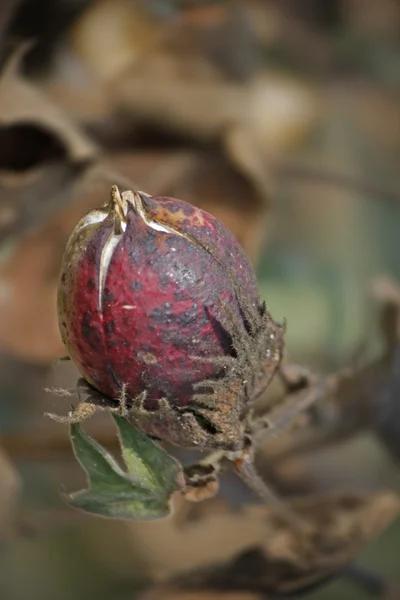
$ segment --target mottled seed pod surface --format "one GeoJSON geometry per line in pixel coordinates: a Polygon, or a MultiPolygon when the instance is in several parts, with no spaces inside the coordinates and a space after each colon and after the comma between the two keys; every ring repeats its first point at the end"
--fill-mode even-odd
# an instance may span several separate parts
{"type": "MultiPolygon", "coordinates": [[[[178,199],[163,197],[154,198],[140,192],[120,192],[114,185],[109,204],[88,214],[80,220],[67,245],[61,270],[58,298],[59,325],[67,351],[86,380],[100,392],[111,398],[120,398],[122,390],[131,401],[145,390],[143,410],[157,411],[161,400],[181,415],[183,409],[194,414],[200,403],[207,407],[207,419],[198,412],[197,421],[210,433],[217,433],[215,425],[210,428],[210,413],[218,411],[218,402],[224,402],[220,389],[218,394],[213,384],[224,382],[237,390],[230,419],[238,422],[250,388],[258,392],[266,386],[280,359],[282,329],[272,321],[260,301],[255,273],[237,241],[215,217],[178,199]],[[208,394],[195,394],[202,385],[208,387],[208,394]]],[[[143,428],[167,439],[166,425],[159,420],[155,432],[148,426],[143,428]]],[[[186,437],[193,435],[186,426],[186,437]]],[[[175,442],[183,443],[179,436],[175,442]]]]}

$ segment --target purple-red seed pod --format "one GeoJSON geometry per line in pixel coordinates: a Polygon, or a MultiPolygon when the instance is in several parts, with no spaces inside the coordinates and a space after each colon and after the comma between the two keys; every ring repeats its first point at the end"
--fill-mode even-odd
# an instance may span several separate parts
{"type": "Polygon", "coordinates": [[[260,302],[256,278],[252,268],[235,238],[211,215],[180,200],[165,197],[153,198],[141,192],[120,192],[113,186],[110,203],[103,208],[91,211],[78,223],[66,247],[59,283],[58,306],[60,330],[69,355],[87,381],[104,395],[117,400],[123,394],[131,406],[139,427],[151,434],[186,446],[205,445],[238,449],[242,442],[241,417],[244,405],[265,388],[281,358],[282,328],[272,321],[264,305],[260,302]],[[140,407],[135,405],[135,398],[142,394],[140,407]]]}

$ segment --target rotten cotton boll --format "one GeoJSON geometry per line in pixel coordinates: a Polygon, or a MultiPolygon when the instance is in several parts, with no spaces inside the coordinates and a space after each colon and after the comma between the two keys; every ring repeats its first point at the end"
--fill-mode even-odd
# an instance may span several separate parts
{"type": "Polygon", "coordinates": [[[90,212],[78,223],[66,247],[60,276],[58,300],[59,325],[64,343],[70,356],[84,377],[95,389],[116,402],[123,400],[135,425],[149,435],[181,446],[238,450],[243,448],[245,434],[244,417],[245,407],[266,388],[280,362],[283,344],[283,328],[273,321],[264,303],[260,301],[255,273],[237,241],[221,222],[206,212],[175,198],[153,197],[141,192],[121,192],[113,185],[109,204],[90,212]]]}

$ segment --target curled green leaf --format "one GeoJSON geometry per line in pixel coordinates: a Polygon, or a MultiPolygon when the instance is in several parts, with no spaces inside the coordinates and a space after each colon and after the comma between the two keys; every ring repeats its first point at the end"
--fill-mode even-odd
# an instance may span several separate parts
{"type": "Polygon", "coordinates": [[[169,500],[173,492],[183,488],[183,471],[179,463],[154,442],[141,433],[122,417],[114,416],[118,431],[122,455],[127,471],[122,470],[113,457],[99,444],[84,432],[79,424],[71,424],[70,433],[71,441],[76,458],[88,475],[88,488],[69,494],[63,493],[64,500],[73,507],[99,516],[123,519],[142,520],[156,519],[168,516],[170,512],[169,500]]]}

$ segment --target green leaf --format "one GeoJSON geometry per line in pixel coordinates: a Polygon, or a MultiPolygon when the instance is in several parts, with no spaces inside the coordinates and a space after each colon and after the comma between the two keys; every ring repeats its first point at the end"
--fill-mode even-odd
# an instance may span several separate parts
{"type": "Polygon", "coordinates": [[[128,472],[133,481],[157,493],[163,491],[169,494],[173,492],[182,473],[182,469],[178,462],[170,456],[156,444],[147,436],[136,430],[134,435],[132,435],[133,428],[127,420],[117,415],[113,415],[115,421],[118,429],[122,453],[128,472]]]}
{"type": "Polygon", "coordinates": [[[71,425],[70,436],[76,458],[88,475],[88,488],[71,494],[63,493],[64,500],[72,506],[90,513],[107,517],[124,519],[143,520],[155,519],[167,516],[170,512],[169,500],[173,491],[180,489],[183,478],[182,469],[178,462],[152,441],[137,430],[122,417],[116,417],[115,421],[118,429],[122,453],[128,471],[125,473],[110,454],[100,445],[85,433],[78,424],[71,425]]]}
{"type": "Polygon", "coordinates": [[[111,455],[106,451],[94,440],[85,433],[78,424],[72,424],[70,431],[70,435],[75,455],[81,465],[85,470],[90,478],[90,486],[93,493],[98,489],[102,489],[106,483],[108,489],[114,486],[119,487],[124,477],[124,473],[111,455]]]}
{"type": "Polygon", "coordinates": [[[170,515],[170,509],[168,499],[157,499],[153,497],[147,498],[135,498],[135,493],[126,494],[125,498],[123,494],[117,494],[110,496],[99,494],[94,494],[89,490],[83,490],[69,495],[63,494],[64,499],[68,504],[77,509],[96,515],[108,518],[113,518],[139,521],[159,519],[170,515]]]}

